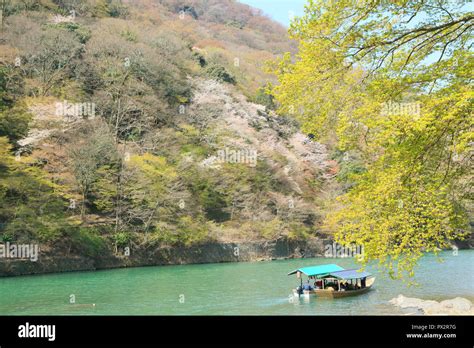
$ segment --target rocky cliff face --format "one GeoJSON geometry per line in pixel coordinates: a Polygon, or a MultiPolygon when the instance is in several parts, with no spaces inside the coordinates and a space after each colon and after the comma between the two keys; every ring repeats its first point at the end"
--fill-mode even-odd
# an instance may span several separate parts
{"type": "Polygon", "coordinates": [[[131,267],[165,265],[232,262],[263,261],[282,259],[324,256],[324,244],[330,242],[319,239],[313,239],[305,241],[290,241],[284,238],[275,241],[236,243],[209,243],[190,247],[156,248],[139,249],[134,251],[127,257],[124,253],[116,254],[112,253],[93,258],[83,256],[65,255],[55,255],[55,253],[47,253],[39,258],[38,261],[7,259],[0,260],[0,276],[12,276],[75,271],[87,271],[105,269],[131,267]]]}

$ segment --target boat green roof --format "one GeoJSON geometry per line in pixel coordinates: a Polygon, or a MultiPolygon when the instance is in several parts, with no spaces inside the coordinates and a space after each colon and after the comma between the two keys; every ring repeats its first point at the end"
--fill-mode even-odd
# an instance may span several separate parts
{"type": "Polygon", "coordinates": [[[290,275],[297,273],[298,271],[308,276],[318,276],[330,274],[332,272],[342,271],[345,269],[335,264],[326,264],[324,265],[319,265],[300,268],[299,268],[287,274],[290,275]]]}

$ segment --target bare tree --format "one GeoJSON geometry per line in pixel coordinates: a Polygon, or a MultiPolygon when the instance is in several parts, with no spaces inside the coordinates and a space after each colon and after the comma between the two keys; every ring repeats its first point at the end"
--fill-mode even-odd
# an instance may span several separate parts
{"type": "Polygon", "coordinates": [[[69,149],[70,165],[73,173],[79,186],[82,198],[81,213],[81,220],[84,221],[86,210],[86,206],[92,185],[96,182],[99,177],[98,170],[100,166],[111,162],[116,156],[116,150],[113,141],[107,135],[107,128],[102,126],[91,132],[91,136],[77,139],[78,143],[70,146],[69,149]]]}

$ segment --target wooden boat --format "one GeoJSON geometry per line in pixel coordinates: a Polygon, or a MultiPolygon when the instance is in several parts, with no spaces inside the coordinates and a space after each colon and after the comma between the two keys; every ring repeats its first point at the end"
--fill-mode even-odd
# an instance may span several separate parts
{"type": "Polygon", "coordinates": [[[375,281],[375,277],[369,273],[355,269],[346,269],[334,264],[328,264],[326,265],[320,265],[301,268],[288,273],[288,275],[296,274],[301,282],[299,286],[293,290],[293,295],[298,297],[302,296],[307,297],[315,296],[329,298],[337,298],[355,296],[366,293],[370,291],[375,281]],[[302,275],[309,277],[304,285],[302,275]]]}

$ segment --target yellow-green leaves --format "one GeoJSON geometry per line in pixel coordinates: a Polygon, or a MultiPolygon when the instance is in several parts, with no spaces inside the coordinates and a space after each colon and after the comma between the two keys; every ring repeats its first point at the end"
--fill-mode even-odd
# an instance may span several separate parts
{"type": "Polygon", "coordinates": [[[143,204],[149,206],[153,206],[162,199],[167,190],[168,185],[178,176],[173,166],[168,164],[166,158],[148,153],[141,155],[132,155],[128,164],[133,173],[129,189],[133,198],[139,200],[143,200],[143,204]]]}
{"type": "Polygon", "coordinates": [[[176,178],[177,173],[175,171],[172,166],[168,165],[165,157],[155,156],[149,153],[146,153],[140,156],[138,155],[131,156],[130,160],[130,164],[138,167],[142,172],[145,175],[152,180],[161,180],[165,179],[168,180],[176,178]]]}
{"type": "Polygon", "coordinates": [[[466,192],[472,179],[470,171],[473,141],[473,93],[468,71],[472,74],[473,56],[467,47],[472,38],[468,29],[474,24],[474,15],[463,6],[444,1],[309,1],[305,16],[293,22],[289,32],[299,43],[299,54],[292,59],[288,54],[274,68],[280,83],[272,89],[281,113],[292,115],[300,120],[306,132],[314,134],[319,141],[329,140],[340,151],[351,151],[364,161],[366,170],[345,176],[356,184],[340,197],[326,219],[326,228],[334,232],[338,242],[349,245],[355,243],[364,246],[364,263],[377,259],[395,277],[412,276],[414,265],[423,252],[433,252],[449,246],[449,242],[464,235],[470,213],[468,207],[473,195],[466,192]]]}

